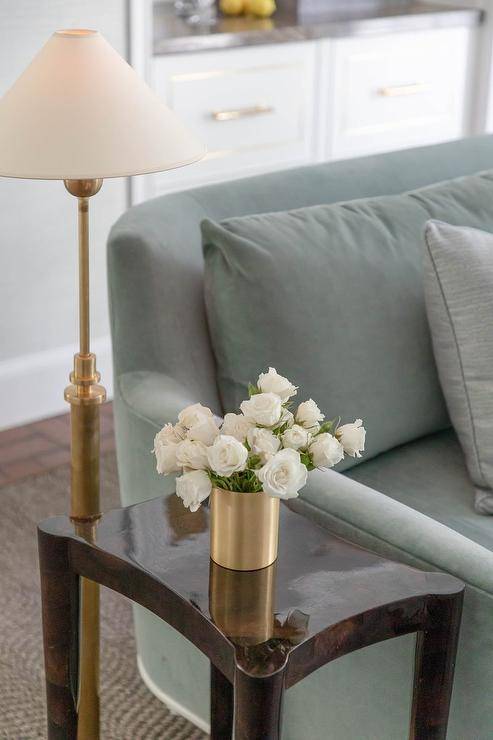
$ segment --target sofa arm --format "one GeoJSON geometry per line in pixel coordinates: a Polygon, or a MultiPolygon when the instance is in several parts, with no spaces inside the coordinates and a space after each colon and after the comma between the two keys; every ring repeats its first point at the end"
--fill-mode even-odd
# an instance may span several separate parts
{"type": "Polygon", "coordinates": [[[381,493],[332,470],[311,473],[309,484],[299,499],[294,500],[292,508],[301,512],[340,535],[382,554],[422,567],[447,572],[493,595],[493,552],[429,517],[381,493]]]}
{"type": "Polygon", "coordinates": [[[120,375],[115,380],[114,403],[115,427],[121,499],[124,505],[134,504],[154,497],[173,493],[175,485],[175,475],[161,476],[157,474],[154,456],[151,454],[155,435],[166,422],[176,422],[178,414],[184,407],[197,401],[198,394],[163,373],[148,371],[135,371],[120,375]]]}
{"type": "Polygon", "coordinates": [[[194,397],[193,390],[187,388],[172,378],[162,373],[150,371],[134,371],[120,376],[117,380],[118,391],[122,399],[135,415],[144,419],[156,427],[156,431],[168,422],[175,423],[179,412],[188,405],[195,403],[198,399],[194,397]]]}

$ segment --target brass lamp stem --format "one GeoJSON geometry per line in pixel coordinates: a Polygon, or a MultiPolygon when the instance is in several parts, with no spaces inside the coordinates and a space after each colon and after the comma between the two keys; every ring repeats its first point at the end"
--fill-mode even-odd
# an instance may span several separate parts
{"type": "Polygon", "coordinates": [[[78,197],[78,219],[79,241],[79,321],[80,355],[89,355],[90,339],[90,319],[89,264],[89,253],[88,216],[89,202],[87,197],[78,197]]]}
{"type": "Polygon", "coordinates": [[[74,369],[70,376],[71,384],[65,390],[65,398],[71,405],[72,451],[71,498],[70,517],[77,523],[91,522],[100,516],[99,494],[99,406],[105,401],[106,395],[105,389],[99,383],[100,376],[96,369],[96,357],[90,350],[89,342],[90,336],[89,324],[90,320],[89,293],[89,235],[88,198],[97,193],[101,187],[103,180],[66,180],[65,185],[68,191],[78,198],[79,272],[79,297],[80,351],[74,356],[74,369]]]}
{"type": "MultiPolygon", "coordinates": [[[[99,383],[100,376],[96,369],[96,356],[90,352],[89,254],[89,223],[88,214],[89,198],[101,189],[102,179],[64,180],[66,189],[78,199],[79,275],[79,311],[80,351],[74,357],[74,369],[70,376],[71,383],[65,390],[65,398],[71,407],[71,517],[77,534],[89,541],[95,540],[97,521],[100,516],[100,486],[99,467],[100,445],[100,406],[106,399],[106,391],[99,383]]],[[[80,667],[77,679],[78,740],[99,740],[99,586],[92,581],[81,577],[80,588],[79,663],[80,667]]]]}

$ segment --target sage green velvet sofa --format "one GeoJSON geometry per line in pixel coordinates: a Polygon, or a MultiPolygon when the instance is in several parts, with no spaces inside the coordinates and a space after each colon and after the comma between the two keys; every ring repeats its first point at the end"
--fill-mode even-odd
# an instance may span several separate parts
{"type": "MultiPolygon", "coordinates": [[[[132,208],[113,226],[108,245],[110,301],[114,356],[116,436],[122,500],[126,505],[173,491],[173,481],[156,475],[151,454],[155,432],[189,403],[200,401],[222,414],[204,307],[200,223],[204,218],[217,219],[397,193],[493,167],[493,137],[479,137],[424,148],[300,168],[167,195],[132,208]]],[[[448,738],[452,740],[491,740],[493,732],[493,519],[473,512],[474,495],[460,448],[452,429],[442,429],[365,461],[343,474],[333,471],[317,472],[296,503],[296,509],[336,533],[387,556],[425,569],[444,570],[466,581],[467,587],[448,738]]],[[[414,636],[406,636],[348,655],[321,669],[286,693],[283,737],[287,740],[399,740],[407,736],[413,665],[414,636]]],[[[171,706],[205,727],[208,722],[208,665],[206,659],[183,638],[140,607],[134,611],[140,672],[153,691],[171,706]]],[[[391,410],[381,407],[381,424],[391,410]]]]}

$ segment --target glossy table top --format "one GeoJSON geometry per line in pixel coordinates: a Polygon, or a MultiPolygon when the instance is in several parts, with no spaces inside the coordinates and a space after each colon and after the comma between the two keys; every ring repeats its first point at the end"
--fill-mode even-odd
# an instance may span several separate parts
{"type": "Polygon", "coordinates": [[[403,631],[413,631],[413,609],[419,610],[428,594],[446,595],[459,593],[464,586],[456,579],[447,575],[423,572],[385,559],[340,539],[284,506],[281,510],[279,558],[271,567],[259,571],[237,572],[219,567],[209,559],[208,506],[192,514],[175,495],[108,512],[82,537],[74,534],[73,525],[67,517],[53,518],[39,525],[42,532],[71,540],[74,547],[72,556],[77,571],[90,577],[92,567],[95,572],[107,571],[107,577],[98,580],[146,605],[145,600],[135,598],[136,594],[155,585],[163,587],[173,603],[174,613],[190,614],[194,625],[187,630],[181,626],[186,616],[175,616],[170,622],[186,636],[196,633],[200,623],[214,627],[215,635],[209,630],[205,643],[219,632],[234,649],[237,658],[247,670],[271,672],[281,665],[289,652],[309,643],[321,633],[336,627],[334,649],[346,652],[344,625],[384,607],[393,620],[403,620],[403,631]],[[146,578],[145,584],[132,585],[135,574],[146,578]]]}
{"type": "Polygon", "coordinates": [[[432,3],[407,2],[400,0],[376,0],[364,2],[327,4],[327,9],[323,14],[311,15],[302,14],[293,6],[278,0],[278,11],[269,19],[259,19],[248,17],[224,17],[220,15],[210,25],[190,24],[184,19],[176,16],[172,2],[158,2],[154,4],[153,19],[153,51],[155,55],[222,49],[252,45],[292,42],[333,37],[349,37],[456,26],[466,26],[479,25],[484,14],[479,8],[432,3]]]}

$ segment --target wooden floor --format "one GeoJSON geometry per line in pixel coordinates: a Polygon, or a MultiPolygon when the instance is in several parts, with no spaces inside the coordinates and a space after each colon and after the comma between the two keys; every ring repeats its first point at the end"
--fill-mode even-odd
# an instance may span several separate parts
{"type": "MultiPolygon", "coordinates": [[[[13,428],[0,432],[0,487],[31,475],[45,472],[61,465],[68,464],[70,460],[70,414],[65,414],[60,416],[54,417],[22,426],[13,428]]],[[[101,424],[101,453],[114,450],[113,416],[111,403],[102,405],[101,424]]]]}

